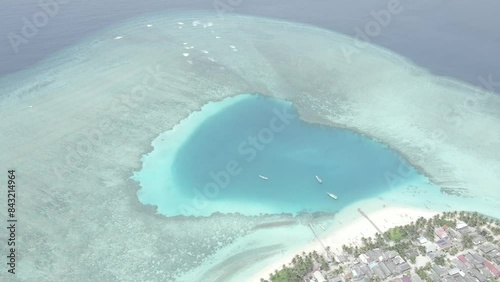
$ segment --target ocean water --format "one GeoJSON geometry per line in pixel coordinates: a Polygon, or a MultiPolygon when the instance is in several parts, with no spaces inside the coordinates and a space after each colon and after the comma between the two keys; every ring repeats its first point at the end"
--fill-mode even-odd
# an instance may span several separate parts
{"type": "MultiPolygon", "coordinates": [[[[29,68],[53,54],[72,45],[82,44],[84,38],[108,27],[144,14],[172,12],[176,10],[216,12],[216,3],[233,13],[278,19],[309,24],[353,37],[357,35],[356,29],[364,29],[369,21],[373,20],[372,14],[387,8],[387,2],[345,1],[316,1],[312,4],[307,1],[294,0],[254,1],[173,0],[169,1],[153,0],[138,1],[122,0],[114,0],[60,1],[59,8],[46,24],[38,28],[38,32],[24,44],[19,45],[17,54],[9,40],[8,33],[22,35],[23,17],[32,22],[35,14],[44,11],[41,3],[54,3],[54,1],[25,0],[16,2],[8,1],[0,2],[0,34],[5,35],[0,37],[0,75],[29,68]]],[[[382,28],[379,35],[369,38],[370,43],[382,46],[413,60],[419,65],[431,70],[435,74],[453,77],[476,85],[478,74],[493,74],[496,78],[499,74],[500,57],[496,56],[500,43],[495,27],[500,24],[500,20],[495,13],[500,7],[500,2],[493,0],[482,0],[473,2],[464,0],[438,0],[415,1],[400,1],[404,11],[393,16],[390,24],[382,28]],[[434,45],[439,41],[439,49],[434,45]]]]}
{"type": "MultiPolygon", "coordinates": [[[[327,121],[355,126],[358,119],[389,127],[399,123],[411,125],[406,135],[409,146],[423,142],[417,132],[430,118],[433,126],[450,128],[432,108],[421,112],[431,114],[420,121],[403,118],[414,115],[421,95],[435,94],[437,104],[451,105],[455,95],[463,96],[464,89],[437,83],[437,78],[418,66],[388,50],[368,45],[348,63],[343,52],[355,47],[352,38],[310,26],[253,17],[225,16],[190,12],[139,18],[98,31],[26,70],[0,78],[1,105],[14,110],[5,115],[5,137],[0,142],[14,164],[24,157],[19,167],[32,173],[24,179],[40,193],[27,194],[25,211],[30,211],[26,225],[44,235],[27,243],[24,267],[30,267],[34,278],[45,271],[37,265],[48,253],[59,260],[45,263],[61,270],[74,270],[77,264],[81,279],[91,273],[96,280],[106,280],[109,269],[114,269],[115,279],[143,279],[146,272],[152,280],[166,280],[179,273],[194,273],[195,278],[175,281],[196,281],[210,273],[206,266],[224,264],[238,270],[241,260],[231,259],[236,254],[276,245],[268,260],[314,239],[306,222],[300,222],[294,227],[252,229],[256,221],[266,218],[238,216],[229,222],[225,216],[153,219],[150,210],[139,208],[120,198],[124,195],[134,199],[135,189],[125,184],[127,178],[140,164],[137,157],[148,151],[151,139],[154,150],[143,158],[143,169],[134,176],[145,189],[139,190],[138,197],[143,204],[157,205],[159,212],[166,215],[208,215],[214,212],[256,214],[265,212],[342,211],[330,221],[345,222],[359,217],[358,206],[367,212],[392,205],[412,206],[437,210],[475,210],[498,216],[498,190],[491,189],[497,178],[491,168],[498,164],[493,151],[470,155],[471,164],[455,172],[452,163],[462,147],[448,148],[449,155],[439,155],[442,145],[435,150],[444,162],[436,173],[443,185],[465,188],[468,198],[448,195],[404,164],[390,163],[391,157],[385,154],[380,157],[370,149],[392,152],[380,144],[371,145],[362,137],[359,146],[351,146],[358,135],[344,131],[345,139],[335,138],[331,128],[315,125],[302,125],[312,129],[306,134],[295,135],[287,129],[306,130],[292,122],[249,161],[248,145],[240,155],[239,145],[270,125],[272,114],[258,106],[249,120],[232,120],[231,109],[249,101],[246,95],[223,99],[237,94],[258,92],[297,101],[305,116],[321,112],[327,121]],[[210,170],[220,171],[232,160],[238,161],[242,171],[217,191],[203,188],[211,181],[210,170]],[[43,210],[54,227],[75,223],[64,238],[65,246],[44,245],[46,251],[40,252],[39,243],[61,234],[57,228],[47,234],[37,217],[43,210]],[[381,159],[384,170],[374,165],[365,172],[363,160],[350,159],[344,147],[365,152],[366,160],[381,159]],[[223,126],[204,124],[212,119],[235,124],[233,139],[212,133],[225,131],[223,126]],[[384,109],[379,104],[393,104],[401,108],[382,112],[381,119],[369,119],[372,109],[384,109]],[[342,147],[329,146],[327,141],[312,145],[309,134],[335,139],[342,147]],[[53,168],[60,168],[66,182],[56,181],[53,168]],[[106,224],[106,229],[93,229],[96,217],[106,224]],[[98,269],[87,257],[104,257],[98,269]],[[87,239],[110,237],[117,245],[99,239],[89,245],[87,239]],[[247,189],[259,189],[258,198],[251,200],[247,189]],[[356,174],[344,179],[348,172],[341,169],[357,167],[356,174]],[[483,168],[475,162],[476,157],[490,160],[483,168]],[[201,111],[190,113],[204,102],[223,100],[204,105],[201,111]],[[327,197],[326,190],[339,195],[338,201],[327,197]],[[463,175],[474,175],[477,181],[463,181],[463,175]],[[95,130],[101,130],[103,139],[95,141],[95,130]],[[138,89],[148,89],[140,96],[130,96],[138,89]],[[235,184],[247,182],[238,177],[247,177],[249,185],[245,187],[235,184]],[[313,178],[316,174],[324,179],[322,186],[313,178]],[[216,155],[210,147],[227,151],[216,155]],[[268,182],[259,179],[258,174],[269,176],[268,182]],[[354,103],[361,94],[366,103],[354,103]],[[111,128],[101,128],[104,121],[112,124],[111,128]],[[267,163],[280,155],[281,162],[267,163]],[[248,124],[247,130],[240,131],[240,124],[248,124]],[[224,246],[232,249],[226,253],[220,251],[224,246]],[[293,138],[281,139],[288,132],[293,138]]],[[[267,99],[268,109],[294,109],[289,103],[267,99]]],[[[495,133],[494,119],[476,122],[495,133]]],[[[28,45],[35,49],[37,40],[43,41],[43,32],[28,45]]],[[[448,139],[464,138],[452,130],[448,139]]],[[[323,224],[329,232],[340,225],[323,224]]],[[[250,264],[263,257],[251,254],[250,264]]],[[[480,114],[489,113],[489,108],[479,107],[480,114]]],[[[475,127],[483,140],[491,140],[475,127]]],[[[408,150],[407,155],[419,155],[418,151],[408,150]]],[[[472,117],[463,112],[465,121],[472,117]]]]}
{"type": "Polygon", "coordinates": [[[384,145],[352,131],[307,123],[301,120],[298,113],[291,103],[259,95],[242,95],[208,104],[193,118],[188,118],[175,129],[173,135],[160,137],[161,144],[157,144],[154,151],[144,159],[144,168],[134,178],[141,183],[140,198],[143,203],[157,206],[159,212],[168,216],[183,215],[205,216],[215,212],[232,213],[236,212],[246,215],[255,215],[269,213],[336,212],[357,201],[374,197],[400,187],[425,179],[396,153],[384,145]],[[401,166],[406,167],[404,181],[396,181],[390,172],[398,170],[401,166]],[[327,192],[338,195],[337,201],[328,196],[327,192]],[[157,174],[164,174],[160,181],[157,174]],[[318,174],[322,183],[315,178],[318,174]],[[269,178],[263,180],[259,175],[269,178]]]}

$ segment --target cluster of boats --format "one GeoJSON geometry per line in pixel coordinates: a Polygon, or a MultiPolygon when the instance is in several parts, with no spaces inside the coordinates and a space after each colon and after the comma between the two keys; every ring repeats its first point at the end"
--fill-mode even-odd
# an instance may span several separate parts
{"type": "MultiPolygon", "coordinates": [[[[334,194],[330,192],[326,192],[327,194],[327,195],[336,200],[339,199],[337,198],[339,197],[334,194]]],[[[315,176],[317,181],[321,184],[323,183],[322,179],[317,175],[315,176]]],[[[261,175],[259,175],[260,178],[266,180],[270,179],[269,178],[265,176],[261,175]]]]}

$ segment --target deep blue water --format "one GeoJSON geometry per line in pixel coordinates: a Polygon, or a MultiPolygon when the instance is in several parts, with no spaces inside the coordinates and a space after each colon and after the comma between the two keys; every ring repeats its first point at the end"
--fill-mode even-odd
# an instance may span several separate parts
{"type": "MultiPolygon", "coordinates": [[[[16,54],[8,37],[10,33],[20,35],[25,24],[23,18],[33,22],[33,16],[44,11],[39,2],[52,3],[57,0],[25,0],[23,1],[0,1],[0,77],[10,73],[29,68],[33,65],[67,47],[78,43],[95,32],[125,20],[148,13],[163,13],[174,10],[200,10],[216,12],[213,3],[225,3],[230,12],[273,18],[278,18],[290,21],[306,23],[351,36],[356,36],[355,28],[364,28],[373,18],[372,14],[387,8],[388,1],[337,0],[331,1],[275,0],[236,1],[220,0],[174,0],[170,1],[154,0],[137,1],[133,0],[95,0],[81,1],[61,0],[56,12],[27,42],[20,45],[16,54]]],[[[495,0],[480,0],[476,1],[458,0],[433,0],[415,1],[401,0],[402,12],[392,17],[390,23],[380,31],[380,35],[370,38],[370,42],[398,53],[437,74],[451,77],[479,86],[478,76],[486,77],[491,74],[497,81],[500,74],[500,56],[497,56],[500,45],[500,34],[497,28],[500,24],[500,17],[496,16],[500,6],[500,2],[495,0]]]]}
{"type": "MultiPolygon", "coordinates": [[[[187,198],[193,197],[193,188],[197,189],[217,205],[236,202],[263,204],[280,212],[320,211],[331,212],[337,211],[349,204],[362,199],[373,197],[394,188],[386,179],[386,172],[396,170],[403,160],[393,151],[379,143],[351,131],[306,123],[298,118],[298,113],[289,103],[257,95],[253,95],[224,109],[202,122],[191,136],[180,148],[174,158],[171,174],[182,195],[187,198]],[[334,200],[327,195],[327,191],[339,195],[339,200],[334,200]],[[316,180],[315,174],[322,178],[323,185],[316,180]],[[262,180],[258,175],[265,175],[269,180],[262,180]],[[294,116],[290,119],[283,118],[284,114],[294,116]],[[228,169],[228,163],[233,166],[228,169]]],[[[404,179],[409,182],[421,177],[415,170],[411,169],[410,176],[404,179]]],[[[232,212],[247,213],[244,206],[233,208],[232,212]]]]}

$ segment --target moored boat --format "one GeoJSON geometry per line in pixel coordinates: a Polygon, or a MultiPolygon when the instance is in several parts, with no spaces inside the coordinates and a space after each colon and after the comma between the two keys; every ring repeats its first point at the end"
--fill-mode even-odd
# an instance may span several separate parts
{"type": "Polygon", "coordinates": [[[330,197],[334,199],[338,199],[338,197],[336,195],[329,192],[327,192],[327,193],[330,197]]]}
{"type": "Polygon", "coordinates": [[[322,179],[318,176],[316,174],[316,178],[318,182],[322,184],[322,179]]]}

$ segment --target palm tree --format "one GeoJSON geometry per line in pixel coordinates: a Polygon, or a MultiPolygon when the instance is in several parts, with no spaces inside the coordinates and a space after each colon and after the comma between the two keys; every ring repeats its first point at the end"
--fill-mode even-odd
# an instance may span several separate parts
{"type": "Polygon", "coordinates": [[[344,244],[343,246],[342,244],[342,250],[347,253],[348,253],[348,246],[344,244]]]}

